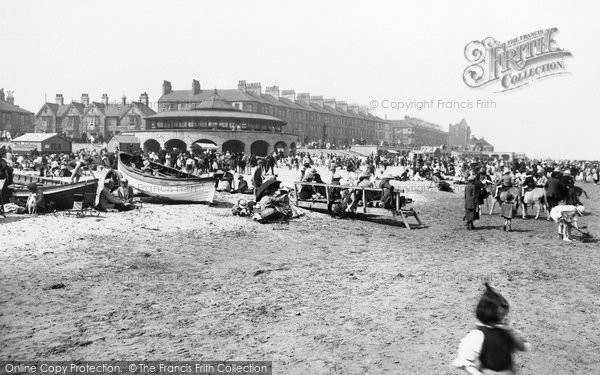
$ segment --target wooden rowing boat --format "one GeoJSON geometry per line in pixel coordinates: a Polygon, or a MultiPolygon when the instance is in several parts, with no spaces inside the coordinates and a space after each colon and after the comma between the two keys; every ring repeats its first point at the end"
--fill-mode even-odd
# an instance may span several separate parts
{"type": "Polygon", "coordinates": [[[33,182],[33,183],[47,185],[63,185],[66,183],[57,179],[42,177],[35,175],[29,175],[13,173],[13,184],[18,185],[26,185],[33,182]]]}
{"type": "Polygon", "coordinates": [[[118,169],[129,181],[129,186],[141,194],[165,201],[178,202],[201,202],[212,203],[215,192],[215,182],[213,177],[198,177],[151,161],[149,166],[152,170],[152,173],[144,172],[134,164],[140,160],[134,160],[134,156],[120,151],[118,159],[118,169]]]}
{"type": "Polygon", "coordinates": [[[98,179],[87,180],[74,183],[66,182],[33,176],[13,174],[13,184],[11,187],[13,190],[13,197],[21,201],[26,202],[30,193],[25,186],[32,182],[37,184],[39,189],[43,192],[45,201],[47,206],[52,206],[56,209],[62,210],[67,209],[72,209],[76,195],[82,196],[86,193],[96,194],[98,187],[98,179]]]}

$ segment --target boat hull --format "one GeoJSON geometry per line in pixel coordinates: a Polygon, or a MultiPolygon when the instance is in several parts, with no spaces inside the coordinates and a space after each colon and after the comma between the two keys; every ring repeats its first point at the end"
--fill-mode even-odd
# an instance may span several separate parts
{"type": "Polygon", "coordinates": [[[155,176],[142,172],[135,168],[126,166],[122,160],[122,154],[119,154],[118,170],[129,180],[129,185],[136,191],[144,195],[164,201],[177,202],[185,202],[212,203],[215,195],[214,179],[211,177],[200,177],[190,176],[185,178],[165,176],[155,176]]]}
{"type": "MultiPolygon", "coordinates": [[[[85,193],[91,193],[96,194],[98,189],[98,179],[94,179],[71,184],[67,183],[63,184],[50,184],[37,187],[43,192],[47,207],[53,204],[54,208],[61,210],[74,208],[73,207],[76,195],[84,196],[85,193]]],[[[21,201],[26,202],[30,192],[25,189],[15,189],[12,196],[21,201]]]]}

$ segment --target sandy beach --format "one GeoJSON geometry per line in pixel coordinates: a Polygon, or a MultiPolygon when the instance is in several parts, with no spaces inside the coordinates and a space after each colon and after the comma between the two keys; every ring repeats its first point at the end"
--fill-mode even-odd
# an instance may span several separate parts
{"type": "MultiPolygon", "coordinates": [[[[427,182],[415,183],[408,194],[427,228],[409,231],[393,220],[337,220],[313,210],[287,224],[260,224],[248,218],[232,216],[230,208],[242,195],[217,194],[214,205],[166,205],[145,203],[141,209],[124,213],[103,213],[98,217],[83,217],[10,215],[0,221],[1,248],[0,253],[0,355],[7,360],[41,359],[54,360],[143,360],[160,359],[271,360],[276,374],[459,374],[450,364],[455,357],[460,339],[475,325],[474,308],[486,278],[510,300],[513,324],[529,338],[534,350],[516,356],[520,374],[589,374],[600,369],[600,286],[597,242],[564,243],[556,238],[556,225],[543,219],[514,220],[512,233],[504,232],[498,212],[477,222],[478,231],[467,232],[462,221],[464,200],[460,189],[453,193],[436,191],[427,182]]],[[[600,187],[581,183],[591,198],[583,198],[588,214],[579,222],[595,235],[599,231],[600,187]]],[[[298,172],[280,170],[280,177],[288,187],[298,172]]]]}

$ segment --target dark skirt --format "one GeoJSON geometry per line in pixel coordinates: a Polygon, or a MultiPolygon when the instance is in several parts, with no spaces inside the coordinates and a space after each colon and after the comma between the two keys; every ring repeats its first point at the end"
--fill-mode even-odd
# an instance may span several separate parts
{"type": "Polygon", "coordinates": [[[470,221],[478,220],[479,218],[478,212],[474,209],[465,209],[465,220],[470,221]]]}
{"type": "Polygon", "coordinates": [[[502,203],[501,208],[501,216],[506,219],[512,219],[514,215],[514,204],[512,203],[502,203]]]}

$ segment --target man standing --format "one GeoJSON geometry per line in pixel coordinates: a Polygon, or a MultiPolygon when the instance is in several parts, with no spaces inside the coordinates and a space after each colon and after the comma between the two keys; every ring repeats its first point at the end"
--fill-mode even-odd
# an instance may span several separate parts
{"type": "Polygon", "coordinates": [[[465,187],[465,217],[467,230],[475,229],[477,228],[473,225],[473,221],[479,219],[479,214],[478,210],[479,206],[479,200],[480,190],[476,187],[475,183],[476,179],[476,175],[472,174],[468,178],[467,184],[465,187]]]}
{"type": "Polygon", "coordinates": [[[261,158],[257,164],[252,175],[252,180],[255,191],[262,185],[263,179],[263,173],[262,175],[264,162],[261,158]]]}

